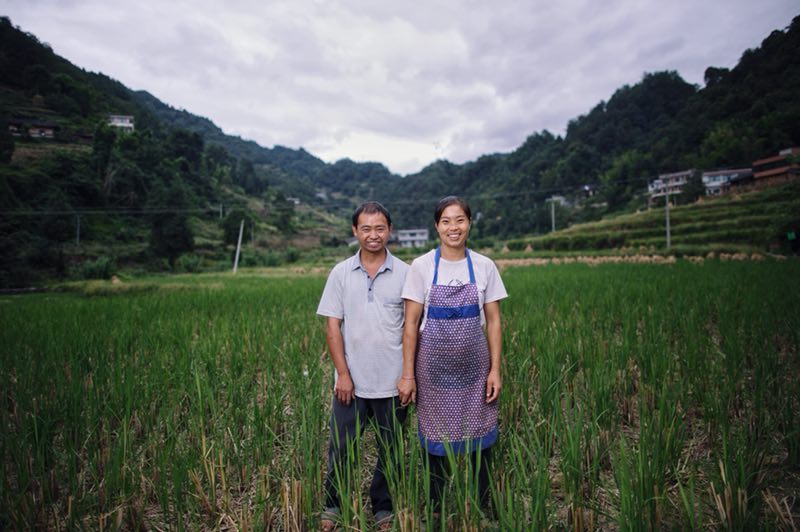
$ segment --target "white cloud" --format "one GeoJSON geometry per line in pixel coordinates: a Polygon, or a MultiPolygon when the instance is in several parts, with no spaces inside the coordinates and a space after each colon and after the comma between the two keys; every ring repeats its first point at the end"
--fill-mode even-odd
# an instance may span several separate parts
{"type": "Polygon", "coordinates": [[[462,162],[496,151],[509,151],[520,145],[529,134],[546,128],[561,134],[569,120],[583,114],[622,85],[636,83],[645,71],[677,70],[688,82],[700,84],[706,66],[732,67],[746,48],[756,46],[774,29],[788,25],[798,9],[792,0],[716,0],[700,3],[684,0],[666,3],[653,0],[613,0],[602,3],[585,0],[555,2],[512,0],[493,2],[445,0],[395,4],[367,0],[293,1],[234,0],[223,4],[210,0],[143,1],[61,0],[9,0],[5,11],[14,23],[52,45],[55,51],[83,68],[106,73],[135,89],[144,89],[173,106],[210,118],[225,131],[268,145],[300,146],[330,162],[342,158],[379,161],[397,173],[412,173],[440,157],[462,162]]]}

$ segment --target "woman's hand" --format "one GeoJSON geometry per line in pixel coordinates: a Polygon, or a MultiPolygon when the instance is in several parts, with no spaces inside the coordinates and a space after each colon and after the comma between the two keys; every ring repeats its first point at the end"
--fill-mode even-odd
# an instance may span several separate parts
{"type": "Polygon", "coordinates": [[[411,403],[414,403],[416,399],[416,380],[412,377],[401,377],[397,384],[401,406],[407,406],[411,403]]]}
{"type": "Polygon", "coordinates": [[[491,369],[486,381],[486,402],[490,403],[494,401],[498,398],[502,384],[499,369],[491,369]]]}

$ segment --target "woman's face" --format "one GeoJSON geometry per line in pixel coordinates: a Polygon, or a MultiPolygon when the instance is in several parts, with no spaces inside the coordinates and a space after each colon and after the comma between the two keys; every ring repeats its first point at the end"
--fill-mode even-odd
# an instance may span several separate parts
{"type": "Polygon", "coordinates": [[[436,229],[439,235],[442,245],[454,248],[460,248],[464,247],[469,233],[470,223],[464,210],[459,205],[455,204],[449,206],[444,209],[438,223],[436,225],[436,229]]]}

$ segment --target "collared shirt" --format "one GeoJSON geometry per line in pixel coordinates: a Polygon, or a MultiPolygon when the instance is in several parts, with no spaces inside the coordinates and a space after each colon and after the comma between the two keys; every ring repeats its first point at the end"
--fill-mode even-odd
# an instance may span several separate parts
{"type": "Polygon", "coordinates": [[[329,275],[317,311],[318,315],[341,319],[346,361],[355,387],[355,395],[364,398],[384,398],[398,395],[397,384],[402,372],[402,337],[404,318],[404,304],[401,294],[409,265],[392,255],[387,248],[385,261],[374,277],[370,278],[360,259],[360,252],[336,265],[329,275]]]}

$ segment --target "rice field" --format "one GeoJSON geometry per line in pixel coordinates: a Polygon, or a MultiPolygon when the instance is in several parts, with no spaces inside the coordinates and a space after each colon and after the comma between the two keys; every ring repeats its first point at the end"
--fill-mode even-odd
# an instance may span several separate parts
{"type": "MultiPolygon", "coordinates": [[[[451,478],[441,519],[435,520],[426,506],[425,462],[416,439],[413,414],[395,460],[401,472],[389,478],[396,506],[395,530],[516,530],[791,529],[800,525],[800,356],[800,261],[737,262],[680,260],[664,264],[566,264],[507,268],[502,274],[511,297],[502,304],[504,323],[504,387],[501,397],[501,436],[492,456],[492,510],[484,513],[476,502],[473,480],[461,472],[451,478]]],[[[0,529],[251,529],[300,530],[318,527],[333,373],[325,349],[322,320],[314,315],[325,275],[253,271],[230,275],[198,275],[118,284],[93,283],[64,292],[0,297],[0,529]]],[[[364,458],[340,474],[342,489],[352,494],[341,515],[343,530],[369,530],[372,521],[366,490],[378,445],[369,431],[353,451],[364,458]]]]}

